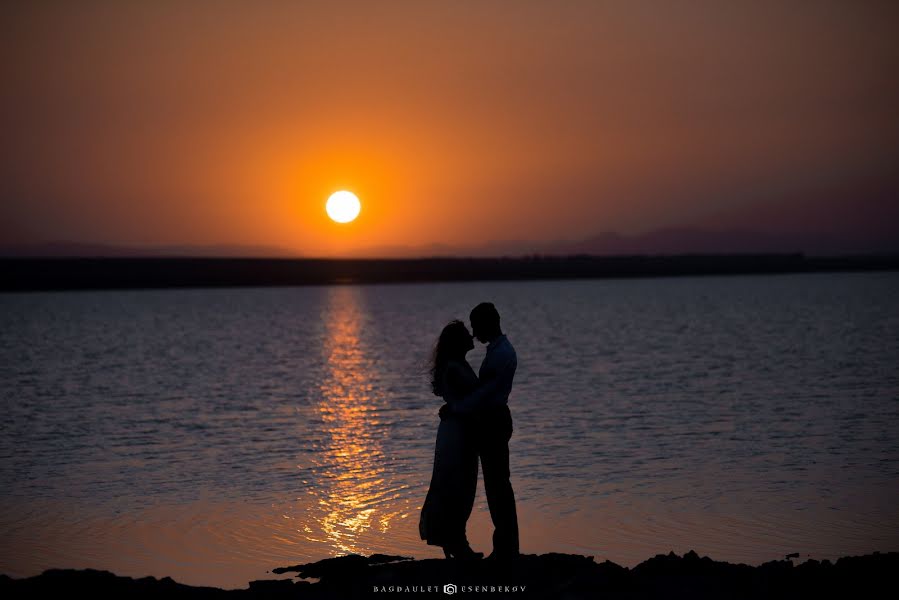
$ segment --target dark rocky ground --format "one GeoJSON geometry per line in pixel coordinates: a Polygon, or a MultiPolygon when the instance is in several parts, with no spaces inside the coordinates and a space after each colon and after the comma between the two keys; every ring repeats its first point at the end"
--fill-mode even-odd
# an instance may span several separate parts
{"type": "Polygon", "coordinates": [[[610,562],[597,563],[590,557],[560,554],[526,555],[515,561],[500,564],[490,561],[461,562],[440,559],[418,560],[377,554],[370,557],[356,555],[327,559],[313,563],[273,569],[274,574],[297,573],[298,581],[286,580],[254,581],[244,590],[224,590],[181,585],[168,578],[131,579],[100,571],[49,570],[38,576],[19,580],[0,575],[0,597],[5,598],[283,598],[350,598],[447,597],[446,585],[455,584],[455,593],[464,597],[498,597],[570,599],[591,598],[629,599],[644,598],[688,598],[693,599],[746,598],[899,598],[899,552],[842,558],[835,562],[810,560],[795,566],[791,560],[774,561],[755,567],[718,562],[691,552],[683,556],[659,555],[629,569],[610,562]]]}

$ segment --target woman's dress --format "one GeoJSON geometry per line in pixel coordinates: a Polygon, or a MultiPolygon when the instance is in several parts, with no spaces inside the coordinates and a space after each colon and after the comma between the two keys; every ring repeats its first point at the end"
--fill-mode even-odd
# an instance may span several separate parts
{"type": "MultiPolygon", "coordinates": [[[[429,489],[422,509],[419,526],[421,538],[431,545],[443,546],[467,543],[465,528],[473,506],[477,486],[478,458],[471,419],[467,416],[451,415],[441,420],[437,433],[433,471],[429,489]]],[[[465,360],[449,362],[443,374],[444,400],[448,403],[458,402],[477,387],[478,379],[470,365],[465,360]]]]}

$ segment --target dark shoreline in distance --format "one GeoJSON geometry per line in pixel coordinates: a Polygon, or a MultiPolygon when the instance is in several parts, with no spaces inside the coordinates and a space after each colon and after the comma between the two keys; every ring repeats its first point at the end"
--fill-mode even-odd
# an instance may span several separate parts
{"type": "Polygon", "coordinates": [[[899,553],[873,554],[830,561],[808,560],[796,566],[789,560],[772,561],[756,567],[717,561],[690,552],[681,557],[674,554],[658,555],[630,569],[608,561],[596,563],[592,557],[563,554],[524,555],[512,562],[476,561],[471,562],[439,559],[413,560],[405,557],[376,554],[369,557],[354,555],[325,559],[315,563],[272,569],[273,574],[298,573],[298,577],[319,579],[316,583],[288,579],[252,581],[247,589],[237,590],[187,586],[166,578],[128,578],[97,570],[49,570],[34,578],[14,579],[0,574],[0,593],[5,598],[79,597],[94,598],[298,598],[333,599],[392,597],[397,593],[443,597],[456,593],[518,598],[617,599],[673,598],[696,599],[741,598],[863,598],[879,596],[895,588],[894,574],[899,566],[899,553]]]}
{"type": "Polygon", "coordinates": [[[808,257],[801,254],[764,254],[756,255],[608,256],[532,256],[509,258],[340,259],[192,258],[0,258],[0,292],[98,289],[245,287],[353,284],[618,278],[875,271],[899,271],[899,255],[826,257],[808,257]]]}

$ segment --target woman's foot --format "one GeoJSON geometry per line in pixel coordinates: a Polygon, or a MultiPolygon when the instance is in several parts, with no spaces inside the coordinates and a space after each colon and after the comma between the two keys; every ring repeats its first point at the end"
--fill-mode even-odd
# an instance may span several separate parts
{"type": "Polygon", "coordinates": [[[477,560],[483,558],[483,553],[473,551],[467,543],[462,544],[447,545],[443,547],[446,559],[453,558],[460,560],[477,560]]]}

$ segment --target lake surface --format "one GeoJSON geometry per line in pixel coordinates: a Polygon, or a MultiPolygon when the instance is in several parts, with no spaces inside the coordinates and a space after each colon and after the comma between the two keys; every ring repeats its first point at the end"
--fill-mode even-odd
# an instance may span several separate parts
{"type": "MultiPolygon", "coordinates": [[[[418,515],[429,482],[440,399],[429,393],[425,362],[442,326],[485,299],[495,302],[520,360],[513,393],[512,479],[518,501],[523,553],[577,552],[631,566],[658,553],[696,551],[719,560],[757,564],[794,552],[821,559],[899,548],[899,273],[875,273],[614,280],[0,294],[0,373],[4,412],[0,433],[0,573],[28,577],[48,568],[97,568],[131,576],[171,576],[184,583],[241,589],[271,568],[348,553],[395,553],[422,558],[442,555],[418,539],[418,515]]],[[[491,529],[481,482],[468,534],[474,548],[489,552],[491,529]]],[[[468,357],[476,370],[485,352],[480,344],[468,357]]]]}

